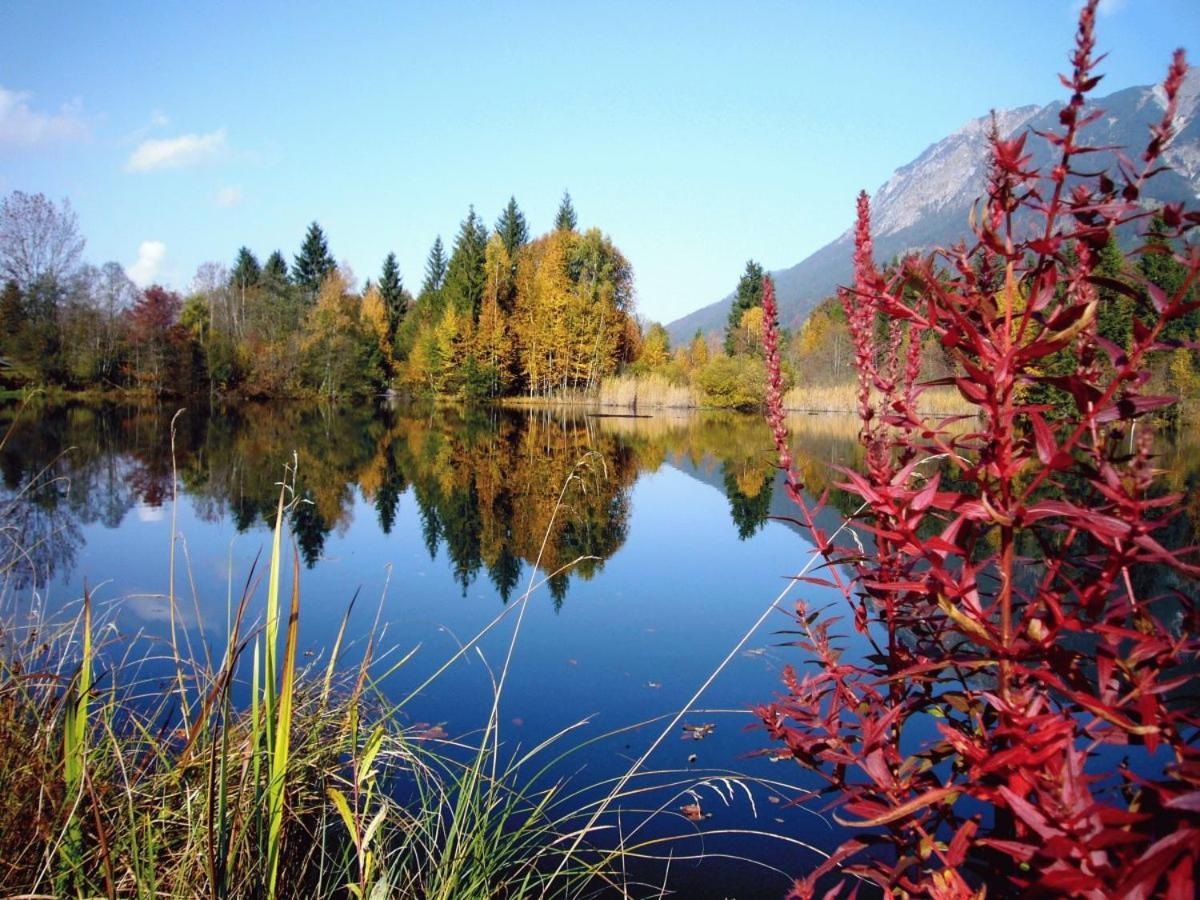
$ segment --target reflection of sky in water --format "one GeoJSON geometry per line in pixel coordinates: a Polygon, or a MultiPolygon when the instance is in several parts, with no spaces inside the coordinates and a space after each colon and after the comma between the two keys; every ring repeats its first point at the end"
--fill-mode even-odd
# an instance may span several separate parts
{"type": "MultiPolygon", "coordinates": [[[[320,432],[349,459],[341,485],[329,477],[330,458],[301,455],[299,485],[313,501],[291,519],[311,567],[301,567],[300,658],[319,665],[356,590],[362,590],[348,632],[347,664],[359,659],[378,609],[383,630],[377,665],[381,672],[418,644],[418,653],[381,686],[399,700],[504,607],[493,566],[496,545],[512,548],[510,605],[521,596],[548,515],[529,515],[557,493],[572,464],[594,446],[606,455],[559,510],[558,561],[597,550],[607,558],[560,583],[557,594],[545,585],[531,598],[501,707],[502,741],[525,748],[588,715],[594,718],[581,734],[589,737],[677,710],[806,560],[807,545],[791,527],[762,517],[790,512],[777,480],[772,490],[768,435],[757,419],[710,418],[586,422],[567,433],[551,424],[541,433],[518,415],[480,426],[418,419],[381,423],[371,418],[320,422],[320,432]],[[538,535],[515,534],[536,524],[538,535]]],[[[171,522],[169,461],[146,453],[166,437],[151,424],[145,443],[115,441],[110,452],[82,460],[69,499],[29,519],[45,532],[53,519],[68,547],[38,599],[49,608],[78,599],[85,580],[126,635],[165,636],[170,614],[166,600],[171,522]]],[[[312,437],[287,431],[265,450],[259,436],[212,423],[181,444],[176,587],[178,621],[196,647],[206,639],[219,657],[225,638],[230,578],[235,604],[257,552],[269,550],[270,533],[260,513],[271,508],[279,471],[250,471],[280,464],[296,445],[314,454],[312,437]]],[[[781,611],[758,633],[702,699],[702,707],[729,712],[689,714],[684,723],[718,725],[702,742],[671,734],[649,762],[648,769],[715,767],[785,781],[804,778],[798,767],[745,756],[768,745],[747,709],[776,695],[783,663],[804,664],[799,652],[782,646],[790,621],[781,611]]],[[[405,711],[413,722],[440,723],[452,737],[473,732],[484,723],[491,704],[489,669],[473,653],[447,672],[405,711]]],[[[704,788],[705,828],[743,827],[782,832],[832,850],[841,837],[811,812],[757,795],[754,809],[740,792],[724,799],[704,788]]],[[[553,776],[571,775],[580,786],[620,774],[656,737],[661,723],[599,742],[566,761],[553,776]]],[[[787,887],[784,878],[675,863],[672,887],[686,896],[780,896],[787,887]],[[746,894],[746,883],[761,884],[761,894],[746,894]]],[[[710,839],[704,849],[755,854],[794,874],[814,865],[813,854],[781,845],[710,839]]],[[[809,465],[846,457],[852,432],[813,421],[809,465]]],[[[510,634],[512,617],[480,643],[489,666],[501,664],[510,634]]],[[[813,609],[833,599],[808,585],[800,588],[813,609]]],[[[249,620],[261,621],[264,585],[249,609],[249,620]]],[[[676,809],[691,798],[656,797],[676,809]]],[[[699,851],[696,841],[678,846],[679,854],[699,851]]]]}

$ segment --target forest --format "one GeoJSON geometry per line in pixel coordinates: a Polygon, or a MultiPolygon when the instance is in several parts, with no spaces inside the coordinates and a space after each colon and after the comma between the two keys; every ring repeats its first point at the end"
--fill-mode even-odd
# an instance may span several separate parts
{"type": "Polygon", "coordinates": [[[394,252],[384,259],[379,274],[360,285],[347,264],[336,261],[323,228],[314,220],[291,262],[277,249],[262,262],[247,246],[238,249],[232,266],[202,263],[185,295],[155,283],[139,289],[118,262],[96,267],[83,262],[84,241],[71,205],[14,190],[0,205],[0,377],[8,391],[41,385],[68,391],[132,392],[154,396],[207,394],[237,397],[317,397],[335,399],[394,390],[417,396],[437,395],[475,400],[518,393],[538,397],[592,389],[639,353],[640,333],[634,316],[632,267],[611,239],[595,228],[580,232],[570,195],[564,194],[552,231],[533,238],[514,198],[490,230],[471,207],[448,253],[439,235],[430,249],[422,283],[415,295],[404,285],[394,252]]]}

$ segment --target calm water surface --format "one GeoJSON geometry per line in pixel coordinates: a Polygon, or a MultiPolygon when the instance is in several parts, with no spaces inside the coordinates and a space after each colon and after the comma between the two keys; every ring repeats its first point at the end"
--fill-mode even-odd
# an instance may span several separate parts
{"type": "MultiPolygon", "coordinates": [[[[340,410],[290,406],[185,411],[176,429],[179,500],[173,507],[169,424],[175,409],[56,408],[20,419],[0,453],[6,518],[0,533],[8,559],[6,602],[49,612],[77,603],[86,581],[121,635],[161,641],[167,632],[166,588],[173,513],[179,537],[177,590],[193,648],[224,647],[231,576],[235,601],[258,553],[267,550],[284,464],[296,460],[298,497],[288,522],[301,559],[300,647],[309,661],[324,658],[353,596],[347,661],[353,662],[378,615],[383,630],[381,671],[415,646],[418,652],[382,685],[394,699],[405,695],[529,586],[550,576],[531,596],[501,706],[502,739],[508,748],[526,747],[587,716],[578,741],[678,710],[808,558],[808,544],[794,528],[768,517],[790,513],[773,467],[769,432],[756,416],[710,414],[622,418],[566,413],[391,408],[340,410]]],[[[735,827],[788,835],[830,850],[844,837],[813,812],[787,804],[812,783],[796,768],[748,755],[768,745],[747,709],[774,696],[784,662],[803,663],[786,645],[789,619],[778,611],[722,674],[685,723],[717,725],[700,743],[672,734],[648,762],[649,770],[683,770],[710,784],[695,789],[708,819],[694,826],[677,815],[659,816],[643,833],[681,835],[668,883],[685,896],[780,896],[789,882],[783,874],[717,858],[700,866],[686,856],[743,853],[793,876],[816,864],[815,854],[785,843],[722,836],[735,827]],[[712,779],[730,770],[796,787],[730,791],[712,779]]],[[[439,726],[452,737],[471,735],[485,723],[492,701],[490,668],[501,664],[511,633],[512,616],[481,642],[482,655],[465,657],[405,708],[412,722],[439,726]]],[[[810,484],[822,487],[830,463],[854,464],[854,423],[846,418],[804,417],[792,421],[798,460],[810,484]]],[[[662,722],[599,741],[567,759],[554,774],[586,785],[620,774],[659,733],[662,722]]],[[[1195,487],[1194,451],[1173,447],[1167,459],[1177,488],[1195,487]]],[[[694,799],[673,789],[650,793],[637,805],[673,811],[694,799]]],[[[808,603],[835,600],[803,587],[808,603]]],[[[264,591],[260,589],[250,614],[261,617],[264,591]]]]}

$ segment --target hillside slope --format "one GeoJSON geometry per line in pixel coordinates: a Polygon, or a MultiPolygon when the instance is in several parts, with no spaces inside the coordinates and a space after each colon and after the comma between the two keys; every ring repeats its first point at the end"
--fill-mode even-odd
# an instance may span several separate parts
{"type": "MultiPolygon", "coordinates": [[[[876,260],[883,262],[902,252],[950,245],[967,235],[969,209],[984,191],[990,116],[981,116],[926,149],[914,160],[900,168],[872,196],[872,213],[876,260]]],[[[813,306],[851,278],[852,241],[850,230],[790,268],[774,271],[782,324],[791,328],[803,321],[813,306]]],[[[1191,71],[1180,97],[1178,135],[1165,157],[1172,170],[1154,178],[1145,197],[1164,202],[1200,199],[1200,72],[1191,71]]],[[[1130,147],[1135,158],[1148,139],[1148,126],[1161,118],[1164,100],[1159,86],[1127,88],[1094,101],[1106,114],[1083,133],[1094,145],[1130,147]]],[[[706,333],[724,330],[732,294],[666,325],[673,343],[689,340],[698,328],[706,333]]],[[[1057,127],[1060,102],[1042,106],[1028,106],[996,113],[1001,132],[1008,136],[1030,130],[1046,131],[1057,127]]],[[[1051,161],[1048,143],[1031,135],[1028,147],[1039,167],[1051,161]]],[[[1110,153],[1096,154],[1098,166],[1114,161],[1110,153]]],[[[845,215],[848,222],[853,218],[853,198],[847,198],[845,215]]]]}

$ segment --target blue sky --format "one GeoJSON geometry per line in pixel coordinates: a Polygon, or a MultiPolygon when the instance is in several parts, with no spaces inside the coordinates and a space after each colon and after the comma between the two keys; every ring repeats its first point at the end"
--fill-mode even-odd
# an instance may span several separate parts
{"type": "MultiPolygon", "coordinates": [[[[1014,2],[566,3],[64,3],[7,1],[0,11],[0,188],[69,197],[80,218],[90,262],[118,259],[138,276],[184,289],[201,261],[230,262],[242,243],[263,257],[277,247],[291,257],[313,218],[326,229],[332,250],[362,278],[376,274],[386,252],[396,250],[407,285],[415,288],[435,234],[450,242],[470,203],[490,222],[514,193],[536,233],[548,228],[564,187],[570,189],[582,224],[606,230],[634,264],[641,314],[665,322],[718,298],[732,288],[748,256],[774,269],[793,264],[845,230],[858,188],[874,189],[929,144],[989,109],[1057,100],[1073,29],[1073,1],[1014,2]]],[[[1192,0],[1119,0],[1107,4],[1099,26],[1100,47],[1110,52],[1100,93],[1161,79],[1171,48],[1188,45],[1200,63],[1200,4],[1192,0]]]]}

